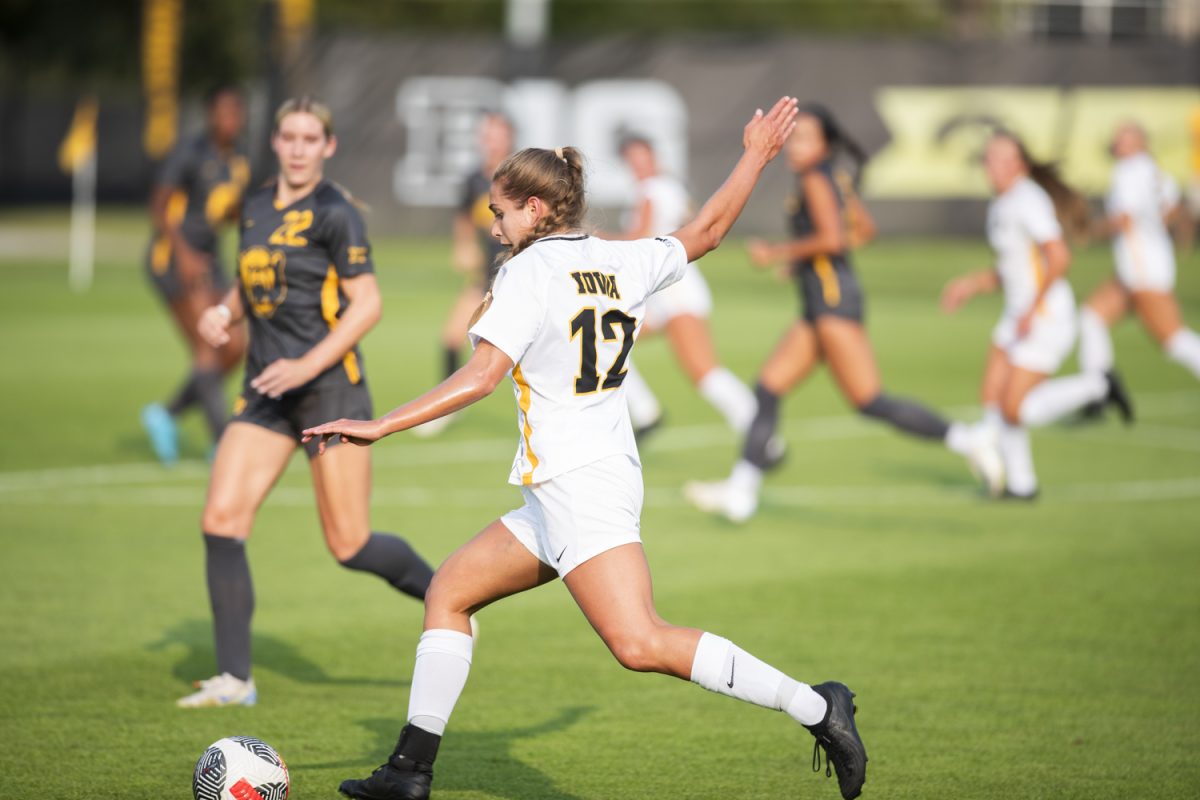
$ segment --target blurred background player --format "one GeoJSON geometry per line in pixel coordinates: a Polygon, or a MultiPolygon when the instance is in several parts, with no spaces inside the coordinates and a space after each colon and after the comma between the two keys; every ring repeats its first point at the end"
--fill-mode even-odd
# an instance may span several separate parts
{"type": "Polygon", "coordinates": [[[242,360],[245,336],[241,328],[230,329],[230,342],[219,350],[206,343],[197,331],[197,323],[203,311],[219,301],[230,285],[219,255],[219,233],[224,224],[235,220],[251,172],[241,139],[245,118],[244,99],[238,89],[222,85],[206,97],[207,123],[204,131],[182,141],[163,163],[151,194],[150,213],[155,234],[146,256],[146,273],[188,345],[191,359],[189,372],[170,400],[145,406],[140,417],[156,455],[163,463],[172,464],[179,459],[179,438],[176,418],[189,408],[200,406],[215,444],[220,437],[229,413],[222,380],[242,360]]]}
{"type": "Polygon", "coordinates": [[[1098,227],[1101,234],[1111,239],[1116,273],[1093,292],[1080,316],[1080,362],[1083,370],[1101,373],[1113,370],[1114,356],[1109,328],[1132,311],[1169,357],[1200,378],[1200,336],[1185,325],[1174,293],[1177,264],[1166,221],[1171,215],[1184,214],[1178,184],[1159,168],[1148,151],[1144,128],[1132,121],[1121,124],[1113,135],[1112,152],[1116,160],[1106,203],[1106,217],[1098,227]]]}
{"type": "Polygon", "coordinates": [[[873,232],[869,217],[855,196],[852,203],[838,185],[837,157],[846,155],[860,168],[867,158],[861,147],[843,131],[831,113],[821,105],[802,105],[796,128],[786,145],[787,162],[796,175],[796,194],[789,202],[789,222],[793,239],[779,244],[751,241],[748,248],[753,262],[760,268],[787,261],[803,301],[803,316],[789,328],[761,370],[755,390],[757,412],[744,443],[742,454],[727,481],[688,483],[684,494],[699,510],[721,514],[735,522],[745,521],[756,511],[763,474],[779,463],[771,444],[777,428],[781,399],[809,376],[819,362],[827,363],[843,396],[863,415],[884,421],[903,432],[934,441],[967,458],[994,493],[1001,483],[999,458],[991,443],[970,425],[949,422],[920,403],[886,394],[864,325],[864,295],[849,258],[852,237],[861,241],[873,232]],[[850,212],[861,220],[849,230],[845,219],[850,212]]]}
{"type": "MultiPolygon", "coordinates": [[[[488,195],[493,175],[499,164],[513,151],[514,129],[510,119],[498,111],[485,113],[480,123],[478,143],[481,160],[479,168],[468,176],[463,185],[459,204],[453,223],[453,267],[465,276],[465,282],[444,324],[442,332],[443,362],[443,378],[453,374],[459,367],[460,352],[466,341],[468,323],[489,289],[497,267],[497,259],[505,249],[491,234],[493,215],[489,208],[488,195]]],[[[447,415],[414,429],[414,434],[421,437],[435,436],[451,423],[454,415],[447,415]]]]}
{"type": "MultiPolygon", "coordinates": [[[[756,403],[753,393],[732,373],[719,363],[708,322],[712,306],[711,293],[697,264],[691,263],[680,281],[647,297],[643,335],[664,331],[677,360],[701,395],[717,410],[736,433],[744,436],[754,416],[756,403]]],[[[691,216],[690,200],[687,190],[679,180],[661,171],[651,142],[642,136],[628,135],[621,140],[620,153],[636,181],[636,197],[622,233],[604,238],[632,240],[667,234],[680,228],[691,216]]],[[[631,418],[635,433],[641,435],[656,427],[662,420],[663,411],[652,390],[630,360],[625,381],[631,418]]]]}
{"type": "MultiPolygon", "coordinates": [[[[276,114],[271,144],[281,167],[277,179],[247,196],[241,220],[237,285],[201,318],[201,332],[215,348],[227,345],[232,324],[248,318],[250,335],[244,387],[214,459],[202,520],[218,675],[198,684],[198,691],[177,701],[183,707],[255,704],[258,695],[251,674],[251,621],[255,599],[245,549],[257,511],[299,445],[303,429],[331,417],[372,415],[372,406],[358,342],[381,318],[381,300],[362,217],[346,192],[323,177],[324,162],[337,151],[331,116],[326,106],[306,98],[285,101],[276,114]]],[[[432,569],[400,537],[370,531],[369,510],[371,467],[369,450],[340,446],[317,460],[315,444],[306,446],[321,525],[330,553],[346,568],[374,573],[402,592],[422,600],[432,576],[432,569]]]]}
{"type": "Polygon", "coordinates": [[[981,390],[986,419],[980,428],[997,432],[1006,478],[1005,497],[1033,500],[1038,490],[1027,428],[1046,425],[1097,400],[1116,404],[1127,422],[1133,418],[1129,399],[1114,373],[1089,372],[1048,381],[1074,348],[1077,324],[1074,295],[1065,277],[1072,257],[1064,238],[1063,226],[1082,234],[1088,229],[1087,201],[1062,181],[1053,165],[1034,161],[1021,141],[1010,133],[997,133],[988,140],[983,164],[995,197],[988,210],[987,235],[996,256],[995,267],[952,280],[943,292],[942,307],[952,313],[977,293],[1004,290],[1005,312],[994,329],[981,390]]]}

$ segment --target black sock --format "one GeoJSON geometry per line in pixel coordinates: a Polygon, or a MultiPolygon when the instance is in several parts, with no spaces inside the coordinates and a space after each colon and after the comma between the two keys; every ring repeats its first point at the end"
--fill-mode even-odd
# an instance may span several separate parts
{"type": "Polygon", "coordinates": [[[196,370],[193,374],[198,401],[201,405],[214,442],[218,441],[222,433],[228,418],[227,405],[223,387],[223,378],[221,372],[217,369],[196,370]]]}
{"type": "Polygon", "coordinates": [[[402,768],[411,767],[430,769],[434,763],[442,737],[411,724],[407,724],[402,730],[399,739],[392,756],[393,763],[400,761],[396,766],[402,768]]]}
{"type": "Polygon", "coordinates": [[[398,590],[418,599],[424,599],[434,571],[406,541],[392,534],[372,532],[366,543],[357,553],[340,563],[349,569],[368,572],[378,575],[398,590]]]}
{"type": "Polygon", "coordinates": [[[760,383],[755,386],[755,395],[757,402],[757,411],[745,438],[742,456],[744,460],[762,469],[768,469],[771,461],[767,453],[767,445],[777,428],[780,398],[769,391],[760,383]]]}
{"type": "Polygon", "coordinates": [[[167,411],[173,416],[178,416],[197,402],[196,385],[196,372],[192,371],[178,389],[175,395],[166,406],[167,411]]]}
{"type": "Polygon", "coordinates": [[[447,346],[444,349],[444,376],[449,378],[459,367],[459,348],[447,346]]]}
{"type": "Polygon", "coordinates": [[[900,430],[922,438],[943,440],[949,429],[949,423],[937,413],[918,403],[907,399],[894,397],[882,393],[858,409],[863,415],[883,420],[900,430]]]}
{"type": "Polygon", "coordinates": [[[254,593],[243,541],[235,538],[216,536],[204,533],[207,581],[213,618],[218,673],[228,673],[242,680],[248,680],[251,672],[251,644],[250,625],[255,603],[254,593]]]}

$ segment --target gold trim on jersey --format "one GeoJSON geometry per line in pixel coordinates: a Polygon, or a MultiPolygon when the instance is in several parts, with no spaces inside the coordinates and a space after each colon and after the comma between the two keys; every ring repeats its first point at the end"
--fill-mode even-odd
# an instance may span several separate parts
{"type": "Polygon", "coordinates": [[[187,193],[182,190],[177,189],[172,191],[168,197],[165,209],[165,220],[168,227],[176,227],[181,224],[186,214],[188,203],[187,193]]]}
{"type": "Polygon", "coordinates": [[[533,430],[529,421],[529,413],[531,405],[532,393],[529,385],[525,379],[519,363],[512,369],[512,377],[519,390],[519,398],[518,402],[522,417],[522,432],[526,457],[530,464],[530,470],[522,475],[522,485],[529,485],[533,484],[533,474],[539,463],[539,459],[532,450],[531,441],[533,430]]]}
{"type": "Polygon", "coordinates": [[[820,254],[814,258],[814,270],[821,284],[824,301],[828,306],[835,307],[840,305],[841,295],[840,286],[836,272],[831,260],[827,254],[820,254]]]}
{"type": "Polygon", "coordinates": [[[470,210],[470,217],[473,224],[479,229],[485,233],[490,233],[495,217],[490,208],[490,201],[489,194],[486,192],[480,195],[475,201],[470,210]]]}
{"type": "Polygon", "coordinates": [[[170,237],[164,234],[155,238],[151,248],[151,267],[154,274],[161,277],[168,271],[170,264],[172,253],[172,247],[170,237]]]}
{"type": "MultiPolygon", "coordinates": [[[[1035,285],[1035,292],[1040,293],[1045,285],[1047,276],[1047,272],[1039,244],[1035,243],[1031,245],[1030,258],[1030,263],[1035,285]]],[[[1044,299],[1037,304],[1036,313],[1040,316],[1044,316],[1046,312],[1044,299]]]]}
{"type": "MultiPolygon", "coordinates": [[[[330,264],[321,291],[321,307],[322,315],[330,331],[336,327],[341,304],[339,288],[340,280],[334,266],[330,264]]],[[[351,349],[343,358],[343,365],[350,383],[356,386],[361,380],[362,376],[355,352],[351,349]]]]}

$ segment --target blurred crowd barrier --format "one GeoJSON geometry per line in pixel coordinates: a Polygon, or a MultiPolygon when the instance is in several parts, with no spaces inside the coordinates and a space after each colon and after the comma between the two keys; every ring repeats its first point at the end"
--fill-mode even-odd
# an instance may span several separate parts
{"type": "MultiPolygon", "coordinates": [[[[827,104],[874,155],[861,184],[884,230],[917,233],[979,233],[986,188],[976,160],[985,135],[997,126],[1011,127],[1026,139],[1035,156],[1061,160],[1068,178],[1094,196],[1103,193],[1111,163],[1106,148],[1114,124],[1131,117],[1145,125],[1161,164],[1185,184],[1200,170],[1200,53],[1177,43],[989,42],[693,36],[672,38],[610,37],[575,43],[555,42],[538,51],[516,51],[495,38],[464,36],[450,38],[342,34],[317,37],[293,64],[285,84],[292,92],[309,91],[330,103],[341,145],[330,172],[372,207],[371,226],[393,233],[443,233],[463,175],[475,167],[475,126],[483,111],[503,109],[515,120],[519,146],[579,145],[589,157],[593,205],[602,224],[616,225],[610,212],[625,203],[632,186],[616,152],[616,142],[629,131],[656,141],[664,164],[702,196],[716,187],[740,150],[740,127],[755,109],[786,93],[827,104]]],[[[0,96],[0,203],[66,201],[70,181],[57,170],[55,154],[78,98],[32,94],[0,96]]],[[[102,96],[97,137],[101,201],[138,201],[145,196],[153,166],[142,148],[142,100],[132,91],[102,96]]],[[[782,167],[773,170],[745,215],[743,232],[778,232],[790,177],[782,167]]],[[[252,147],[259,177],[271,169],[265,144],[271,101],[265,90],[251,83],[252,147]]],[[[186,133],[201,124],[199,110],[192,101],[180,127],[186,133]]]]}

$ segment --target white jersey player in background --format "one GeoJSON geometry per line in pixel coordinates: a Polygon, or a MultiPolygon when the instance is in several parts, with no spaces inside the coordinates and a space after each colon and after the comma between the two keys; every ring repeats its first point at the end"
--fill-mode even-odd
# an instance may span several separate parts
{"type": "Polygon", "coordinates": [[[1127,396],[1113,372],[1089,372],[1047,381],[1061,366],[1075,345],[1077,320],[1074,295],[1065,278],[1071,259],[1060,219],[1077,229],[1087,226],[1087,202],[1059,179],[1055,167],[1034,161],[1020,141],[1009,133],[996,133],[986,145],[984,167],[996,196],[988,209],[986,233],[997,258],[993,268],[950,281],[942,296],[943,309],[952,313],[975,294],[1003,289],[1005,300],[1004,312],[994,331],[981,391],[985,414],[984,425],[995,428],[1005,466],[1006,497],[1032,500],[1039,490],[1026,427],[1044,426],[1097,400],[1116,404],[1128,422],[1132,414],[1127,396]]]}
{"type": "Polygon", "coordinates": [[[1081,314],[1080,362],[1084,370],[1109,371],[1115,362],[1109,328],[1132,311],[1169,356],[1200,379],[1200,335],[1185,326],[1174,292],[1176,273],[1175,255],[1165,219],[1181,205],[1179,186],[1159,168],[1147,151],[1146,135],[1137,123],[1125,122],[1116,129],[1111,149],[1117,160],[1113,170],[1110,190],[1106,202],[1106,218],[1100,227],[1102,233],[1111,238],[1117,274],[1094,291],[1081,314]]]}
{"type": "Polygon", "coordinates": [[[521,486],[526,505],[497,519],[448,558],[437,572],[426,599],[425,630],[418,644],[406,726],[390,759],[367,779],[345,781],[339,789],[349,797],[418,800],[429,797],[432,767],[446,724],[466,682],[472,655],[469,615],[495,601],[561,577],[583,613],[623,667],[690,679],[708,689],[787,714],[810,729],[836,769],[843,797],[857,797],[865,778],[866,754],[854,726],[853,694],[841,683],[803,685],[716,635],[668,624],[655,612],[649,570],[640,539],[641,472],[623,387],[626,360],[645,315],[647,296],[680,280],[693,260],[716,248],[744,206],[764,167],[778,152],[795,122],[796,99],[783,97],[766,115],[759,110],[744,129],[744,153],[727,180],[691,221],[671,236],[623,242],[606,241],[580,232],[585,209],[582,155],[573,148],[523,150],[506,160],[495,173],[491,194],[496,234],[513,252],[497,276],[489,303],[469,332],[477,347],[469,362],[440,386],[375,421],[341,420],[306,430],[304,435],[364,444],[456,410],[489,395],[505,375],[511,375],[518,408],[519,446],[509,481],[521,486]]]}
{"type": "MultiPolygon", "coordinates": [[[[722,416],[736,434],[744,436],[755,414],[757,404],[752,391],[730,371],[719,363],[708,322],[712,307],[712,295],[696,263],[690,263],[678,282],[651,295],[646,301],[643,334],[664,332],[679,363],[697,390],[722,416]]],[[[631,135],[621,140],[620,153],[637,182],[635,202],[625,221],[623,234],[605,234],[605,238],[632,240],[667,234],[682,227],[692,214],[690,197],[682,182],[660,170],[653,147],[648,139],[631,135]]],[[[640,435],[653,429],[662,421],[663,409],[650,387],[630,360],[624,384],[635,434],[640,435]]]]}

